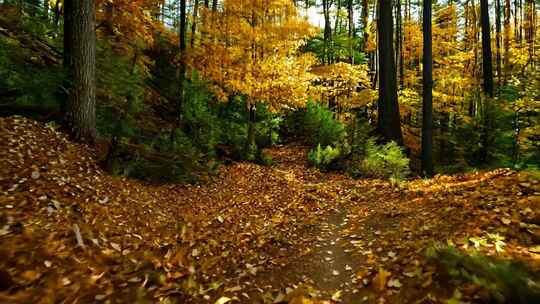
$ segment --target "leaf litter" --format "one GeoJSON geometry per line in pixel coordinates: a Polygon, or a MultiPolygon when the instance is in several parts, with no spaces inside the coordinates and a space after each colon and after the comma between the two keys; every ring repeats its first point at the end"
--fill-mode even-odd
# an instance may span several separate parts
{"type": "MultiPolygon", "coordinates": [[[[131,303],[159,302],[174,303],[348,303],[364,302],[411,303],[427,296],[433,301],[442,303],[452,296],[449,285],[435,284],[437,269],[424,258],[424,251],[435,242],[442,241],[465,250],[473,248],[489,255],[523,260],[538,270],[540,231],[540,185],[525,174],[505,169],[411,181],[397,187],[380,180],[354,180],[337,173],[323,173],[305,166],[305,147],[294,145],[269,150],[278,165],[274,167],[262,167],[244,162],[225,166],[214,179],[203,185],[154,185],[108,175],[100,169],[96,150],[72,142],[52,127],[21,117],[0,118],[0,158],[3,162],[0,171],[0,302],[19,303],[44,302],[75,302],[84,303],[108,301],[131,303]]],[[[461,291],[460,298],[471,299],[480,295],[461,291]]]]}

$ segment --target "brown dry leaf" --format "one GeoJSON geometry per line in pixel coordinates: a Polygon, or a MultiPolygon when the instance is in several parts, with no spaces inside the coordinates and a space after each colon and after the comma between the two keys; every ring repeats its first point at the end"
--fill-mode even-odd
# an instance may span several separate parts
{"type": "Polygon", "coordinates": [[[41,273],[38,272],[34,270],[27,270],[22,273],[21,276],[23,279],[29,282],[32,282],[37,280],[41,277],[41,273]]]}

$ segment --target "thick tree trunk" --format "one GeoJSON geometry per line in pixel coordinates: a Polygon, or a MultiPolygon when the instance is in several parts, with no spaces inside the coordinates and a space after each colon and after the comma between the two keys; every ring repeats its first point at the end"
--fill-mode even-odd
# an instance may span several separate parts
{"type": "Polygon", "coordinates": [[[482,43],[482,55],[483,79],[484,81],[483,86],[485,94],[489,97],[483,101],[483,123],[481,139],[482,143],[482,148],[480,152],[480,161],[486,161],[488,157],[488,151],[490,144],[490,136],[492,120],[491,115],[491,99],[494,95],[493,74],[491,44],[490,27],[488,0],[480,0],[481,8],[482,43]]]}
{"type": "Polygon", "coordinates": [[[67,106],[66,121],[69,129],[76,140],[89,143],[94,143],[96,139],[95,100],[95,57],[96,47],[95,24],[95,9],[93,0],[73,0],[73,45],[72,54],[73,84],[71,88],[69,101],[67,106]]]}
{"type": "Polygon", "coordinates": [[[484,91],[489,97],[493,97],[494,92],[493,77],[493,71],[491,43],[490,23],[489,16],[489,8],[487,0],[480,0],[481,8],[481,16],[482,38],[482,49],[483,67],[482,65],[483,72],[483,76],[484,84],[483,82],[484,91]]]}
{"type": "Polygon", "coordinates": [[[432,51],[432,5],[431,0],[424,0],[423,17],[423,99],[423,106],[422,111],[423,115],[422,130],[422,151],[421,155],[422,173],[428,177],[433,175],[433,128],[432,97],[433,79],[432,70],[433,66],[432,51]]]}
{"type": "Polygon", "coordinates": [[[396,66],[394,58],[393,27],[392,4],[392,0],[379,0],[379,17],[378,21],[379,41],[378,45],[379,53],[379,91],[378,114],[378,132],[382,135],[382,139],[386,142],[390,141],[394,141],[401,145],[403,144],[403,138],[401,130],[397,91],[396,66]]]}

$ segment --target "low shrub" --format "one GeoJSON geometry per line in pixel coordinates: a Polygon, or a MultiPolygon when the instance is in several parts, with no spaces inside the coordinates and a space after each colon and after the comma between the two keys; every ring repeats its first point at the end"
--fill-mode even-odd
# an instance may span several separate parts
{"type": "Polygon", "coordinates": [[[340,157],[341,153],[339,148],[335,148],[331,146],[327,146],[323,149],[320,143],[316,148],[312,149],[308,154],[308,162],[313,166],[322,169],[327,169],[340,157]]]}
{"type": "Polygon", "coordinates": [[[345,125],[334,118],[334,113],[327,108],[317,103],[312,102],[308,102],[305,114],[303,120],[303,133],[309,143],[314,147],[318,145],[327,146],[342,142],[346,136],[345,125]]]}
{"type": "Polygon", "coordinates": [[[391,142],[384,145],[377,145],[375,138],[369,138],[365,144],[365,156],[360,160],[350,166],[349,173],[355,177],[386,178],[398,181],[403,179],[410,173],[409,164],[409,160],[404,153],[402,148],[394,142],[391,142]]]}

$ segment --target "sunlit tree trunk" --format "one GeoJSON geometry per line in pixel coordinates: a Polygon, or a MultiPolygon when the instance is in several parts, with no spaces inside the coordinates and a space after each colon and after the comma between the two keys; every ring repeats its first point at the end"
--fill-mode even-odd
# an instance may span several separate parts
{"type": "Polygon", "coordinates": [[[362,51],[366,52],[366,48],[369,37],[368,21],[369,13],[369,5],[368,0],[362,0],[362,5],[361,20],[363,31],[363,42],[362,51]]]}
{"type": "Polygon", "coordinates": [[[336,11],[334,23],[334,37],[337,37],[338,34],[341,29],[340,25],[341,21],[340,11],[342,7],[342,3],[341,0],[335,0],[337,1],[336,6],[336,11]]]}
{"type": "Polygon", "coordinates": [[[529,60],[532,64],[534,56],[534,32],[535,26],[534,13],[535,9],[534,5],[535,5],[533,0],[526,0],[525,5],[525,26],[524,24],[525,30],[525,40],[527,44],[529,53],[529,60]]]}
{"type": "Polygon", "coordinates": [[[401,88],[403,85],[404,72],[403,57],[403,30],[402,15],[401,0],[396,0],[396,61],[398,69],[398,74],[399,84],[401,88]]]}
{"type": "Polygon", "coordinates": [[[504,84],[507,84],[508,77],[511,71],[510,62],[511,35],[511,4],[510,0],[505,0],[504,17],[504,71],[505,69],[504,76],[504,84]]]}
{"type": "Polygon", "coordinates": [[[96,139],[95,100],[95,53],[96,47],[95,24],[95,9],[93,0],[73,0],[73,9],[72,56],[73,83],[71,88],[69,101],[67,106],[66,119],[67,126],[76,140],[89,143],[94,143],[96,139]]]}
{"type": "Polygon", "coordinates": [[[422,144],[421,159],[422,171],[425,176],[433,176],[433,130],[432,95],[433,81],[432,70],[433,66],[432,51],[432,5],[431,0],[424,0],[423,13],[423,104],[422,111],[423,115],[422,128],[422,144]]]}
{"type": "Polygon", "coordinates": [[[496,0],[495,5],[496,18],[495,20],[496,24],[495,29],[496,27],[496,66],[498,81],[498,82],[499,87],[502,83],[502,69],[501,46],[501,38],[502,40],[501,31],[501,0],[496,0]]]}
{"type": "Polygon", "coordinates": [[[393,27],[392,4],[392,0],[379,0],[379,17],[378,21],[379,41],[378,46],[380,59],[379,60],[379,91],[378,114],[378,130],[385,142],[394,141],[401,145],[403,142],[403,138],[401,130],[397,91],[396,66],[394,58],[393,27]]]}
{"type": "Polygon", "coordinates": [[[514,38],[516,42],[519,42],[519,11],[518,0],[514,0],[514,38]]]}

